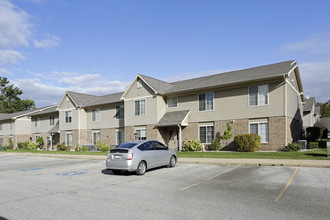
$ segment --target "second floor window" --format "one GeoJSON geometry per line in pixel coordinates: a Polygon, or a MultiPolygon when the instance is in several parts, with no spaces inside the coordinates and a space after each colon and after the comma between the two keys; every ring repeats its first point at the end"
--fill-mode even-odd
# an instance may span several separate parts
{"type": "Polygon", "coordinates": [[[116,119],[123,119],[124,117],[124,105],[119,105],[121,106],[116,106],[116,119]]]}
{"type": "Polygon", "coordinates": [[[71,123],[72,121],[72,111],[65,111],[65,122],[67,123],[71,123]]]}
{"type": "Polygon", "coordinates": [[[93,122],[100,121],[100,109],[93,109],[92,112],[92,120],[93,122]]]}
{"type": "Polygon", "coordinates": [[[49,116],[50,126],[56,125],[55,124],[55,116],[49,116]]]}
{"type": "Polygon", "coordinates": [[[269,88],[268,90],[268,85],[257,85],[259,86],[255,86],[249,87],[249,106],[258,106],[267,105],[268,103],[268,94],[269,88]]]}
{"type": "Polygon", "coordinates": [[[40,127],[40,118],[35,118],[35,127],[40,127]]]}
{"type": "Polygon", "coordinates": [[[176,97],[174,98],[168,98],[168,102],[167,103],[169,108],[177,107],[178,105],[178,98],[176,97]]]}
{"type": "Polygon", "coordinates": [[[145,100],[139,100],[135,101],[135,116],[140,116],[145,115],[145,100]]]}
{"type": "Polygon", "coordinates": [[[199,111],[208,111],[213,110],[213,101],[214,93],[212,92],[207,93],[199,94],[199,111]]]}
{"type": "Polygon", "coordinates": [[[0,124],[0,130],[4,129],[2,128],[2,124],[0,124]]]}

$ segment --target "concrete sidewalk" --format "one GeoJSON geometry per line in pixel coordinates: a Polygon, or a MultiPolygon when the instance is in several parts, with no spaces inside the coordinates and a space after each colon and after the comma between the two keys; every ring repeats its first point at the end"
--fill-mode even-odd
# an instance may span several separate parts
{"type": "MultiPolygon", "coordinates": [[[[299,167],[297,166],[304,167],[313,167],[330,168],[330,160],[297,160],[291,159],[293,160],[287,159],[242,159],[208,158],[182,158],[178,158],[178,163],[189,164],[195,164],[218,165],[233,165],[256,166],[286,166],[299,167]]],[[[59,158],[74,159],[97,160],[106,160],[106,156],[100,155],[79,155],[57,154],[49,154],[27,153],[0,152],[0,155],[11,155],[24,156],[47,157],[59,158]]]]}

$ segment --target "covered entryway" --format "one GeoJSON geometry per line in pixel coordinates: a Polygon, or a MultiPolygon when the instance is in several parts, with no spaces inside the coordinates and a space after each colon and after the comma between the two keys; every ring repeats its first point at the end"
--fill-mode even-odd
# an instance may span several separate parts
{"type": "Polygon", "coordinates": [[[156,125],[156,127],[158,127],[164,131],[162,132],[166,134],[166,136],[165,141],[168,146],[173,149],[180,151],[182,150],[182,127],[184,127],[188,126],[188,116],[190,112],[190,110],[185,110],[183,111],[167,112],[160,120],[156,125]]]}

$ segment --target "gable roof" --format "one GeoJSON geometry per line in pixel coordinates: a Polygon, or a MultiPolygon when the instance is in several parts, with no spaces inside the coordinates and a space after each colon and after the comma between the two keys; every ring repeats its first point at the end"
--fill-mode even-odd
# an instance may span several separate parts
{"type": "Polygon", "coordinates": [[[185,111],[181,111],[169,112],[165,113],[165,114],[156,125],[156,126],[160,127],[165,126],[171,126],[182,125],[183,122],[186,118],[190,112],[190,110],[183,110],[185,111]]]}
{"type": "Polygon", "coordinates": [[[46,108],[44,108],[40,111],[33,113],[29,114],[29,116],[35,116],[47,114],[52,113],[58,113],[57,106],[56,104],[55,106],[48,108],[44,109],[46,108]]]}
{"type": "Polygon", "coordinates": [[[84,107],[100,105],[105,104],[113,103],[123,101],[119,98],[122,96],[123,92],[106,95],[102,96],[98,96],[80,93],[76,92],[68,91],[66,93],[70,98],[72,100],[76,107],[84,107]]]}
{"type": "Polygon", "coordinates": [[[310,98],[305,100],[305,105],[304,103],[303,110],[304,112],[309,111],[309,112],[312,111],[313,105],[317,104],[316,103],[315,97],[310,97],[310,98]]]}
{"type": "Polygon", "coordinates": [[[50,106],[49,106],[33,109],[28,110],[19,112],[11,113],[7,113],[9,114],[4,113],[0,114],[0,120],[14,120],[20,117],[29,116],[35,113],[36,113],[55,107],[56,109],[56,105],[52,105],[50,106]]]}

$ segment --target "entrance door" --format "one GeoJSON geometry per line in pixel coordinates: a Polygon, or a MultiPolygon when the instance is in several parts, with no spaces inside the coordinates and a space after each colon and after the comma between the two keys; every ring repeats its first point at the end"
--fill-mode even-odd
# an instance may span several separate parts
{"type": "Polygon", "coordinates": [[[172,149],[177,149],[178,147],[178,130],[174,130],[170,129],[168,135],[169,140],[168,143],[168,147],[170,147],[172,149]]]}

